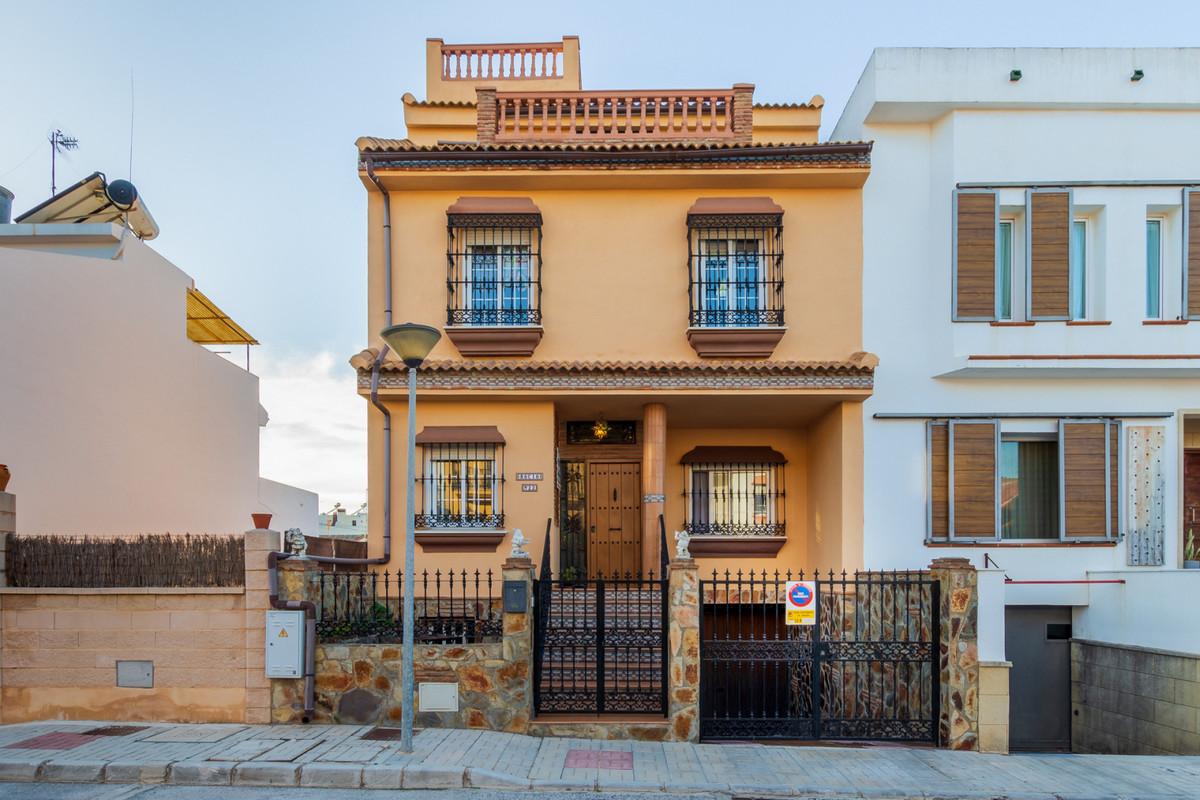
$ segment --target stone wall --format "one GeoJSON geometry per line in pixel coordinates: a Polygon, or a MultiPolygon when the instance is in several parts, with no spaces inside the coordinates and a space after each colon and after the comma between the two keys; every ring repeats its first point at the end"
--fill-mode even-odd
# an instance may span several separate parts
{"type": "Polygon", "coordinates": [[[979,750],[979,695],[980,673],[978,657],[978,591],[976,570],[966,558],[940,558],[933,561],[930,567],[930,576],[940,584],[940,669],[941,673],[940,742],[943,747],[955,750],[979,750]]]}
{"type": "Polygon", "coordinates": [[[1071,643],[1072,749],[1083,753],[1152,754],[1200,755],[1200,657],[1122,645],[1076,640],[1071,643]]]}
{"type": "MultiPolygon", "coordinates": [[[[415,725],[431,727],[474,728],[526,733],[532,714],[532,634],[530,606],[525,613],[504,613],[502,642],[481,644],[415,645],[414,693],[422,682],[458,684],[459,710],[455,712],[415,710],[415,725]]],[[[316,654],[315,722],[398,726],[403,708],[401,644],[318,643],[316,654]]],[[[291,560],[280,562],[280,594],[283,599],[315,599],[319,566],[312,561],[291,560]]],[[[283,723],[298,722],[303,710],[303,680],[271,680],[272,721],[283,723]]],[[[532,601],[532,567],[526,560],[505,563],[504,579],[527,582],[527,597],[532,601]]]]}

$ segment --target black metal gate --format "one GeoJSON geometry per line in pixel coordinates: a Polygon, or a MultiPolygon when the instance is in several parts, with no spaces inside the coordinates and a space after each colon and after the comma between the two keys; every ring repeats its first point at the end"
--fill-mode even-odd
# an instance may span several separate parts
{"type": "Polygon", "coordinates": [[[940,710],[939,615],[939,584],[923,573],[856,573],[852,576],[769,575],[714,575],[701,583],[700,734],[705,739],[845,739],[937,742],[940,710]],[[818,613],[815,625],[787,626],[784,603],[787,581],[815,580],[818,613]]]}
{"type": "Polygon", "coordinates": [[[651,573],[650,577],[583,580],[540,579],[535,582],[536,593],[534,675],[534,704],[537,713],[666,713],[667,585],[651,573]]]}

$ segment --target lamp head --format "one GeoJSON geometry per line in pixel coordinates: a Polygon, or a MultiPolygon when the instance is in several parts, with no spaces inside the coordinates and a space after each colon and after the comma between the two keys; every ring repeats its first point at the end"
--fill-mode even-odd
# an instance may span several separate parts
{"type": "Polygon", "coordinates": [[[418,369],[441,337],[440,333],[436,328],[426,325],[411,322],[390,326],[381,331],[380,336],[408,367],[418,369]]]}

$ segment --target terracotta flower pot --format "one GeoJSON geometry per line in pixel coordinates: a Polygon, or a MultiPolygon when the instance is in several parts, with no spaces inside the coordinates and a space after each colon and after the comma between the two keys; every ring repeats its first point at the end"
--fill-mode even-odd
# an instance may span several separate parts
{"type": "Polygon", "coordinates": [[[11,477],[11,473],[7,466],[8,465],[0,464],[0,491],[5,491],[9,482],[11,477]]]}
{"type": "Polygon", "coordinates": [[[269,529],[270,523],[273,515],[269,513],[253,513],[251,516],[255,529],[269,529]]]}

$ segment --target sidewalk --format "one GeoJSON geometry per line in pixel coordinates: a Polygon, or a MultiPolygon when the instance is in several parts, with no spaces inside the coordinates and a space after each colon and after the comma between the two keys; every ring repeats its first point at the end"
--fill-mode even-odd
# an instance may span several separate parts
{"type": "Polygon", "coordinates": [[[482,731],[433,729],[417,732],[414,754],[398,753],[398,742],[362,739],[370,726],[277,726],[140,724],[101,735],[89,732],[111,723],[47,722],[0,726],[0,781],[34,781],[394,789],[445,789],[454,788],[696,792],[748,795],[879,797],[1168,798],[1200,796],[1200,757],[1051,755],[998,756],[903,747],[777,747],[757,745],[707,745],[541,738],[482,731]]]}

